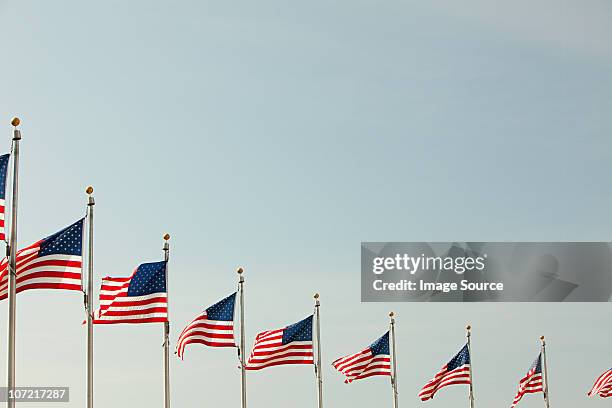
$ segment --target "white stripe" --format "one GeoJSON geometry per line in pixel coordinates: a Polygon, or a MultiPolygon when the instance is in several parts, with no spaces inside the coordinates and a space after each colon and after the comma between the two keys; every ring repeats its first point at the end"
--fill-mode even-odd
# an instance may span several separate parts
{"type": "Polygon", "coordinates": [[[184,343],[187,340],[202,340],[221,343],[230,344],[234,345],[234,340],[232,339],[219,338],[211,337],[204,335],[194,335],[181,339],[180,344],[184,343]]]}
{"type": "Polygon", "coordinates": [[[33,284],[42,283],[60,284],[58,283],[66,284],[72,284],[80,286],[81,284],[81,280],[77,279],[66,278],[48,277],[37,277],[39,278],[34,278],[23,281],[17,283],[16,288],[20,288],[22,286],[33,284]]]}
{"type": "Polygon", "coordinates": [[[251,361],[248,363],[248,367],[258,367],[267,365],[273,363],[284,361],[309,361],[314,359],[312,354],[309,356],[293,356],[283,357],[281,356],[270,359],[251,361]]]}
{"type": "Polygon", "coordinates": [[[115,320],[133,320],[151,318],[167,318],[167,313],[149,313],[147,314],[134,315],[124,316],[106,316],[102,315],[102,316],[97,318],[97,320],[106,320],[110,321],[115,320]]]}
{"type": "Polygon", "coordinates": [[[232,334],[233,336],[233,329],[223,330],[198,327],[195,327],[181,333],[181,337],[192,335],[190,333],[203,332],[210,334],[232,334]]]}
{"type": "Polygon", "coordinates": [[[123,306],[112,305],[108,308],[104,310],[103,314],[105,314],[109,312],[110,311],[140,311],[157,307],[167,307],[167,303],[165,302],[161,302],[159,303],[153,303],[144,305],[136,306],[123,306]]]}

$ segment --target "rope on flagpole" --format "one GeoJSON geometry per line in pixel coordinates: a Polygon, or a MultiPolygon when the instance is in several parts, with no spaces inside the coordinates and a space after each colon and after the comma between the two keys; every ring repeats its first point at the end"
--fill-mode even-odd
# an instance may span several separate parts
{"type": "Polygon", "coordinates": [[[471,340],[471,331],[472,327],[468,324],[466,327],[466,332],[467,342],[470,361],[469,376],[470,374],[469,394],[470,408],[474,408],[474,397],[473,376],[472,363],[471,340]]]}
{"type": "Polygon", "coordinates": [[[544,368],[543,366],[544,374],[544,396],[545,406],[546,408],[550,408],[549,396],[548,377],[547,359],[546,352],[546,345],[545,336],[542,335],[540,338],[542,346],[542,357],[544,361],[544,368]]]}
{"type": "Polygon", "coordinates": [[[88,196],[88,209],[87,214],[89,230],[88,231],[88,267],[87,290],[85,297],[86,301],[87,325],[87,389],[86,394],[87,408],[93,408],[94,403],[93,394],[94,385],[93,378],[94,373],[93,368],[94,361],[93,350],[94,343],[93,320],[93,275],[94,271],[93,266],[93,251],[94,211],[95,201],[92,195],[94,190],[92,186],[86,187],[86,193],[88,196]]]}
{"type": "Polygon", "coordinates": [[[164,333],[163,332],[164,340],[163,346],[164,352],[164,408],[170,408],[170,375],[169,346],[170,323],[169,316],[168,270],[169,252],[169,242],[170,236],[167,232],[163,237],[164,241],[164,246],[163,246],[165,266],[166,287],[167,317],[163,327],[164,333]]]}
{"type": "Polygon", "coordinates": [[[391,342],[392,361],[392,365],[393,373],[392,371],[391,381],[393,396],[393,407],[398,408],[398,401],[397,378],[396,348],[395,327],[395,315],[393,311],[389,313],[390,322],[391,342]]]}
{"type": "MultiPolygon", "coordinates": [[[[13,141],[11,154],[13,165],[12,180],[11,221],[10,238],[8,248],[8,318],[7,346],[8,351],[7,362],[7,389],[10,394],[15,388],[15,378],[16,356],[15,350],[16,340],[16,260],[17,238],[17,217],[18,195],[19,146],[21,138],[21,131],[17,128],[20,124],[20,119],[16,117],[12,119],[11,124],[14,128],[13,133],[13,141]]],[[[7,408],[15,408],[15,400],[12,398],[8,398],[7,404],[7,408]]]]}
{"type": "Polygon", "coordinates": [[[321,356],[321,348],[320,325],[320,306],[319,295],[317,292],[314,296],[315,304],[315,321],[316,330],[317,358],[315,368],[316,377],[317,381],[318,395],[318,408],[323,408],[323,394],[322,389],[323,383],[322,376],[321,363],[322,365],[321,356]]]}
{"type": "Polygon", "coordinates": [[[244,303],[244,269],[240,266],[237,270],[239,277],[239,284],[238,282],[240,297],[240,339],[239,356],[241,372],[241,407],[246,408],[247,406],[246,385],[247,387],[246,378],[245,351],[245,336],[244,303]]]}

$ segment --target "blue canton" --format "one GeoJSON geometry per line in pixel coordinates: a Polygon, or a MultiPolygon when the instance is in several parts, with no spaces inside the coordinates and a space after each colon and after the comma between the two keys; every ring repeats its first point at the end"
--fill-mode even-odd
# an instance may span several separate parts
{"type": "Polygon", "coordinates": [[[10,158],[10,154],[6,154],[1,156],[0,157],[0,199],[5,199],[6,190],[7,174],[9,160],[10,158]]]}
{"type": "Polygon", "coordinates": [[[313,319],[312,315],[299,322],[288,326],[283,330],[282,344],[284,345],[296,341],[312,341],[312,337],[313,325],[312,323],[313,319]]]}
{"type": "Polygon", "coordinates": [[[80,256],[82,255],[83,233],[84,218],[41,241],[40,246],[39,256],[42,256],[58,254],[80,256]]]}
{"type": "Polygon", "coordinates": [[[389,332],[385,334],[371,345],[370,348],[373,356],[380,355],[390,355],[389,338],[389,332]]]}
{"type": "Polygon", "coordinates": [[[542,373],[541,362],[541,353],[534,362],[531,367],[529,371],[535,367],[536,368],[535,373],[536,374],[542,373]]]}
{"type": "Polygon", "coordinates": [[[157,293],[162,293],[166,292],[166,264],[165,260],[160,262],[150,263],[145,263],[140,265],[131,280],[128,288],[128,292],[127,296],[142,296],[157,293]]]}
{"type": "Polygon", "coordinates": [[[210,320],[221,321],[233,321],[234,315],[234,309],[235,303],[236,293],[234,293],[229,296],[206,309],[207,318],[210,320]]]}
{"type": "Polygon", "coordinates": [[[470,359],[469,350],[467,344],[466,344],[458,354],[448,363],[448,367],[447,370],[450,371],[454,370],[464,365],[469,364],[470,364],[470,359]]]}

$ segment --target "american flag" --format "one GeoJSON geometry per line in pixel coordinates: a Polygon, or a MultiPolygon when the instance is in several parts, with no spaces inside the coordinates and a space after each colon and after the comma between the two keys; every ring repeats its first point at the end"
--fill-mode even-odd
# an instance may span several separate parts
{"type": "Polygon", "coordinates": [[[599,377],[597,379],[591,390],[588,394],[588,396],[598,395],[603,398],[612,397],[612,368],[604,373],[599,377]]]}
{"type": "Polygon", "coordinates": [[[521,379],[519,383],[519,387],[517,393],[511,406],[511,408],[515,407],[525,394],[531,393],[544,392],[543,384],[542,367],[541,361],[542,359],[541,353],[533,363],[527,373],[526,376],[521,379]]]}
{"type": "Polygon", "coordinates": [[[168,321],[166,281],[166,261],[150,263],[144,263],[137,267],[130,277],[125,278],[103,277],[100,292],[100,305],[94,316],[94,324],[142,323],[161,322],[168,321]]]}
{"type": "MultiPolygon", "coordinates": [[[[68,227],[21,250],[16,252],[16,293],[34,289],[53,289],[81,291],[83,231],[84,218],[68,227]]],[[[4,258],[0,263],[0,301],[8,297],[8,259],[4,258]]]]}
{"type": "Polygon", "coordinates": [[[434,378],[427,383],[418,394],[422,401],[426,401],[434,397],[435,393],[442,388],[450,385],[463,384],[471,384],[470,363],[470,355],[467,343],[456,356],[447,364],[436,374],[434,378]]]}
{"type": "Polygon", "coordinates": [[[266,331],[259,333],[256,337],[254,346],[251,354],[245,366],[246,370],[259,370],[264,368],[278,365],[293,364],[313,364],[313,343],[312,339],[313,331],[313,317],[312,315],[299,322],[288,326],[282,329],[266,331]]]}
{"type": "Polygon", "coordinates": [[[389,331],[361,352],[349,355],[335,360],[332,364],[335,369],[346,375],[345,383],[349,383],[353,381],[373,376],[391,376],[391,363],[389,341],[389,331]]]}
{"type": "Polygon", "coordinates": [[[186,345],[194,343],[207,345],[213,347],[236,347],[234,338],[233,325],[236,293],[234,293],[208,308],[201,314],[196,317],[181,333],[177,341],[177,345],[176,352],[179,358],[183,359],[186,345]]]}
{"type": "Polygon", "coordinates": [[[10,154],[0,155],[0,241],[6,240],[5,220],[6,190],[7,179],[8,169],[8,165],[10,157],[10,154]]]}

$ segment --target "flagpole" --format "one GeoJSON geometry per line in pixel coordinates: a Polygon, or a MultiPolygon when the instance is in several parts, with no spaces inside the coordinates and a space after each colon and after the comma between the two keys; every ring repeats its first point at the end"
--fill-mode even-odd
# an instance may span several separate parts
{"type": "Polygon", "coordinates": [[[391,377],[391,381],[393,396],[393,408],[398,408],[398,402],[397,379],[396,349],[395,324],[394,312],[389,312],[390,322],[391,345],[392,359],[392,366],[393,372],[391,377]]]}
{"type": "MultiPolygon", "coordinates": [[[[20,123],[20,119],[16,117],[12,119],[11,123],[14,128],[13,135],[13,147],[12,151],[13,167],[11,210],[11,222],[10,239],[8,249],[9,262],[8,277],[8,338],[7,343],[8,347],[7,366],[7,383],[8,391],[14,390],[15,386],[15,363],[16,307],[16,261],[17,239],[17,217],[18,195],[19,148],[21,137],[20,129],[17,129],[20,123]]],[[[7,397],[7,408],[15,408],[15,400],[7,397]]]]}
{"type": "Polygon", "coordinates": [[[94,291],[93,286],[93,276],[94,272],[93,265],[93,254],[94,248],[93,244],[94,224],[94,209],[95,201],[92,195],[94,190],[92,186],[88,186],[86,192],[88,195],[88,214],[87,212],[89,230],[88,233],[88,273],[86,299],[87,325],[87,408],[93,408],[93,391],[94,387],[93,378],[93,366],[94,362],[93,351],[94,334],[93,329],[93,295],[94,291]]]}
{"type": "Polygon", "coordinates": [[[169,309],[168,282],[168,271],[169,249],[169,245],[168,240],[170,239],[170,235],[166,233],[163,237],[164,241],[163,249],[164,253],[166,281],[167,311],[168,317],[166,322],[164,322],[163,336],[164,340],[163,347],[164,345],[164,408],[170,408],[170,367],[169,334],[170,330],[169,309]]]}
{"type": "Polygon", "coordinates": [[[240,308],[240,347],[239,351],[240,355],[241,371],[241,396],[242,408],[247,408],[246,383],[245,353],[245,332],[244,309],[244,275],[243,277],[244,270],[241,266],[237,271],[239,275],[240,308]]]}
{"type": "Polygon", "coordinates": [[[321,348],[320,325],[320,306],[319,295],[317,292],[314,296],[315,302],[315,315],[317,354],[317,359],[315,369],[318,391],[318,408],[323,408],[323,393],[322,388],[323,382],[322,378],[321,361],[321,348]]]}
{"type": "Polygon", "coordinates": [[[470,360],[470,367],[469,371],[470,379],[469,390],[469,394],[470,408],[474,408],[474,401],[473,378],[472,363],[471,340],[471,325],[467,325],[466,327],[467,337],[467,341],[468,349],[470,360]]]}
{"type": "Polygon", "coordinates": [[[544,362],[544,396],[545,406],[546,408],[550,408],[549,398],[548,379],[547,357],[546,356],[546,343],[545,338],[546,337],[542,336],[540,338],[542,346],[542,355],[544,362]]]}

